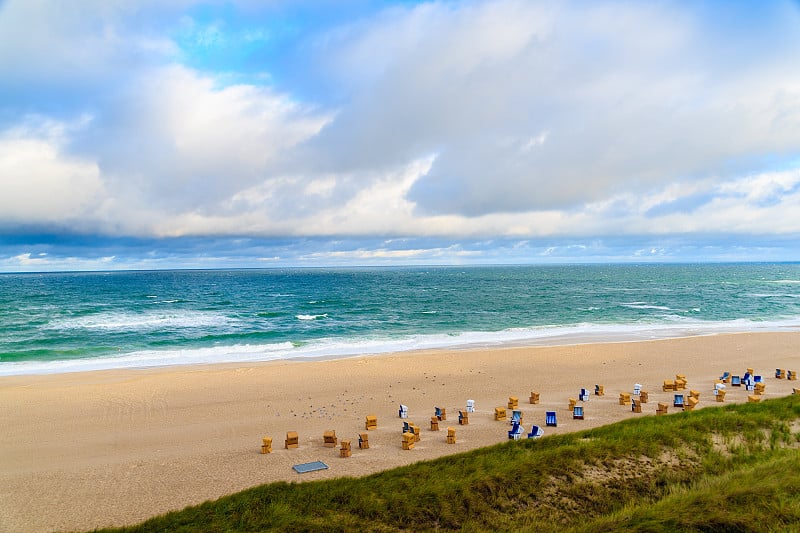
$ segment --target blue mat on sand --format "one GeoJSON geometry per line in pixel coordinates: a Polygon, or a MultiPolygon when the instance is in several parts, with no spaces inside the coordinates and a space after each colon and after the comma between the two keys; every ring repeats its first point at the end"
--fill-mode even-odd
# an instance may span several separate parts
{"type": "Polygon", "coordinates": [[[295,465],[294,464],[293,469],[298,473],[304,473],[319,470],[327,469],[328,465],[323,462],[319,461],[314,461],[312,462],[295,465]]]}

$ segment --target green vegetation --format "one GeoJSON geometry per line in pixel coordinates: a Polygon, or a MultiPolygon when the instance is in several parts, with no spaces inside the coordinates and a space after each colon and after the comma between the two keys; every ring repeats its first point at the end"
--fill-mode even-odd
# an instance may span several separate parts
{"type": "Polygon", "coordinates": [[[350,478],[306,483],[274,483],[149,520],[140,525],[114,531],[380,531],[452,529],[467,531],[800,531],[800,395],[752,404],[728,405],[659,417],[645,416],[582,432],[507,443],[392,470],[357,479],[350,478]]]}

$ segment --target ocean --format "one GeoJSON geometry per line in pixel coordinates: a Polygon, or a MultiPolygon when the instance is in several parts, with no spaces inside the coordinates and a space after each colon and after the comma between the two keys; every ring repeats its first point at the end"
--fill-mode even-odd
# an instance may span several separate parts
{"type": "Polygon", "coordinates": [[[519,266],[147,271],[15,274],[0,274],[0,375],[56,373],[104,369],[309,358],[330,358],[434,348],[523,344],[550,344],[647,339],[746,331],[800,330],[800,263],[764,264],[678,264],[519,266]]]}

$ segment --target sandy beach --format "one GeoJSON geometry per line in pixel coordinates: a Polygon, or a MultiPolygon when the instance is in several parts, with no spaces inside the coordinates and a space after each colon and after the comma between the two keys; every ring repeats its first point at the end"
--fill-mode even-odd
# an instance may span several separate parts
{"type": "MultiPolygon", "coordinates": [[[[636,342],[418,352],[318,361],[203,366],[8,377],[0,379],[0,532],[78,530],[132,524],[162,513],[277,480],[301,482],[344,476],[355,476],[505,441],[509,423],[494,421],[494,407],[505,406],[510,396],[518,396],[526,431],[533,424],[544,426],[545,410],[557,410],[558,428],[546,428],[546,434],[575,431],[635,416],[654,416],[658,400],[672,402],[673,392],[662,392],[662,381],[685,373],[689,388],[701,391],[700,408],[716,405],[712,392],[714,381],[725,370],[742,375],[749,366],[764,377],[767,398],[789,395],[798,382],[774,378],[775,367],[800,370],[800,332],[732,334],[636,342]],[[413,451],[402,451],[399,403],[409,406],[409,419],[422,429],[422,438],[413,451]],[[583,386],[593,392],[595,384],[604,384],[605,396],[584,401],[585,420],[573,420],[567,405],[583,386]],[[649,392],[650,400],[640,415],[618,404],[619,392],[632,392],[635,382],[649,392]],[[329,430],[353,443],[352,458],[340,459],[338,449],[323,447],[323,432],[329,430]],[[368,414],[378,415],[378,429],[369,432],[370,449],[358,450],[358,438],[368,414]],[[330,467],[318,472],[297,475],[291,465],[320,460],[330,467]],[[435,405],[446,409],[447,417],[437,433],[429,428],[435,405]],[[468,398],[476,401],[468,426],[458,426],[458,409],[464,409],[468,398]],[[283,445],[287,431],[298,431],[300,448],[285,450],[283,445]],[[273,437],[273,453],[259,453],[263,436],[273,437]],[[457,427],[457,444],[445,443],[446,427],[457,427]],[[532,406],[527,400],[531,391],[540,392],[540,403],[532,406]]],[[[727,402],[745,402],[748,394],[743,387],[728,387],[727,402]]]]}

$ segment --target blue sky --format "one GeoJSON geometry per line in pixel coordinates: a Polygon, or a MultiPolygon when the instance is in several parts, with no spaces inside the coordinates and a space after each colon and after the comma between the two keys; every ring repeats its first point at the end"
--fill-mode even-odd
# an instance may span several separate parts
{"type": "Polygon", "coordinates": [[[546,263],[571,262],[800,260],[800,3],[793,1],[748,2],[528,1],[288,1],[169,2],[0,0],[0,271],[418,264],[546,263]]]}

